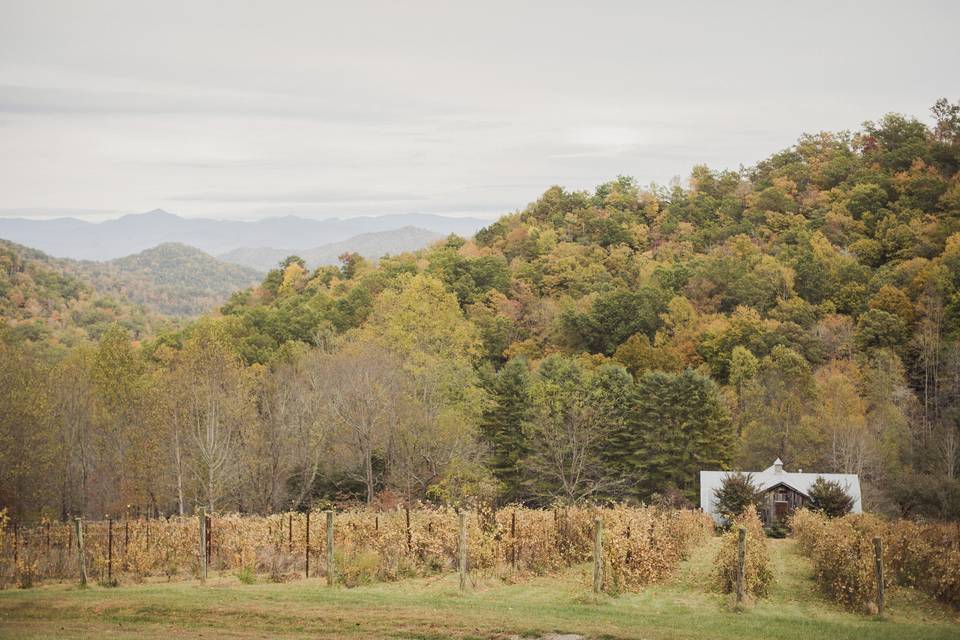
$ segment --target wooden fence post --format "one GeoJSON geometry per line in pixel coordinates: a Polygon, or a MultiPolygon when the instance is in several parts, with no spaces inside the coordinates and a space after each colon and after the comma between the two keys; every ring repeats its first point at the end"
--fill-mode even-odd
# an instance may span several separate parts
{"type": "Polygon", "coordinates": [[[205,550],[206,556],[206,566],[208,567],[212,562],[213,540],[212,514],[205,517],[205,534],[206,546],[205,550]]]}
{"type": "Polygon", "coordinates": [[[334,548],[334,536],[333,523],[334,515],[332,510],[326,510],[326,549],[327,553],[326,566],[327,582],[328,586],[333,586],[335,577],[334,548]]]}
{"type": "Polygon", "coordinates": [[[516,567],[516,511],[514,510],[511,515],[511,566],[514,571],[516,567]]]}
{"type": "Polygon", "coordinates": [[[741,526],[738,532],[738,551],[737,564],[736,587],[736,600],[737,606],[741,604],[744,598],[745,568],[746,528],[741,526]]]}
{"type": "Polygon", "coordinates": [[[466,517],[466,512],[462,510],[459,514],[459,556],[458,560],[459,580],[460,591],[465,591],[467,586],[467,540],[466,517]]]}
{"type": "Polygon", "coordinates": [[[879,618],[883,618],[884,606],[884,589],[883,552],[883,545],[881,537],[874,537],[873,541],[874,545],[875,564],[875,568],[877,584],[877,614],[879,618]]]}
{"type": "Polygon", "coordinates": [[[292,513],[288,515],[288,551],[292,553],[292,513]]]}
{"type": "Polygon", "coordinates": [[[77,543],[78,561],[80,577],[80,587],[86,587],[87,583],[87,574],[85,560],[85,555],[83,533],[83,525],[81,517],[76,517],[76,531],[77,543]]]}
{"type": "Polygon", "coordinates": [[[305,577],[309,579],[310,559],[310,509],[306,513],[305,542],[305,577]]]}
{"type": "Polygon", "coordinates": [[[113,548],[113,522],[112,517],[108,517],[108,582],[112,583],[112,570],[113,548]]]}
{"type": "Polygon", "coordinates": [[[412,538],[410,522],[410,515],[409,506],[405,506],[405,516],[406,536],[407,548],[408,552],[412,551],[412,538]]]}
{"type": "Polygon", "coordinates": [[[16,567],[18,560],[19,534],[19,523],[14,522],[13,527],[13,551],[14,567],[14,571],[16,571],[16,567]]]}
{"type": "Polygon", "coordinates": [[[206,537],[206,508],[201,506],[199,517],[199,550],[200,572],[200,577],[201,581],[205,582],[207,575],[206,537]]]}
{"type": "Polygon", "coordinates": [[[602,550],[602,521],[599,517],[594,519],[594,548],[593,552],[594,558],[593,583],[593,593],[600,593],[602,585],[602,569],[603,565],[602,550]]]}

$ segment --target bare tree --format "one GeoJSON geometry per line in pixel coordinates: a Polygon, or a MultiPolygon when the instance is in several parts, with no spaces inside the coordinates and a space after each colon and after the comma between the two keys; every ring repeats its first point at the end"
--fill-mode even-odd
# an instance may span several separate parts
{"type": "Polygon", "coordinates": [[[322,368],[326,381],[323,391],[324,411],[337,430],[350,440],[359,459],[368,503],[372,502],[376,491],[376,481],[373,465],[374,455],[377,450],[383,450],[397,430],[401,413],[400,407],[408,393],[401,368],[395,356],[389,350],[364,342],[354,342],[346,345],[339,351],[323,358],[322,368]]]}
{"type": "Polygon", "coordinates": [[[95,409],[94,396],[90,378],[90,371],[92,354],[88,348],[78,347],[52,371],[53,392],[53,411],[58,424],[58,445],[60,452],[60,518],[65,521],[72,513],[81,513],[85,511],[92,465],[91,434],[95,409]]]}
{"type": "Polygon", "coordinates": [[[186,429],[194,446],[194,454],[190,459],[193,474],[200,487],[200,501],[212,510],[216,508],[218,501],[228,495],[231,489],[231,479],[236,477],[233,471],[237,447],[241,444],[241,426],[250,416],[251,401],[249,387],[241,364],[229,349],[222,345],[212,331],[199,331],[197,336],[190,340],[180,355],[174,374],[181,383],[178,396],[186,419],[186,429]]]}

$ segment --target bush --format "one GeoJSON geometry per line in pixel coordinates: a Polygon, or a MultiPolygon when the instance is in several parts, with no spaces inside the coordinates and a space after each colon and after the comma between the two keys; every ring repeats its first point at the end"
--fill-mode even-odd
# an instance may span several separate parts
{"type": "Polygon", "coordinates": [[[347,554],[335,553],[336,563],[335,570],[337,577],[349,588],[370,583],[377,579],[381,557],[375,551],[361,550],[356,552],[347,554]]]}
{"type": "MultiPolygon", "coordinates": [[[[874,567],[872,538],[874,533],[878,533],[879,522],[869,516],[852,517],[830,520],[824,515],[800,508],[791,518],[791,526],[805,554],[813,562],[816,581],[824,593],[836,602],[853,609],[860,608],[864,610],[876,609],[875,596],[877,589],[874,567]]],[[[888,571],[884,579],[891,584],[892,571],[888,571]]]]}
{"type": "Polygon", "coordinates": [[[832,518],[840,517],[849,513],[852,509],[854,501],[839,482],[818,477],[810,489],[810,510],[821,513],[832,518]]]}
{"type": "Polygon", "coordinates": [[[776,521],[763,528],[765,533],[769,538],[780,539],[786,538],[790,532],[789,527],[783,521],[776,521]]]}
{"type": "Polygon", "coordinates": [[[245,566],[239,568],[236,574],[239,581],[243,584],[251,585],[255,583],[256,579],[256,573],[251,567],[245,566]]]}
{"type": "Polygon", "coordinates": [[[717,511],[725,520],[732,521],[745,513],[754,511],[759,508],[762,495],[758,487],[754,484],[752,474],[737,472],[725,476],[720,487],[714,492],[717,503],[717,511]]]}
{"type": "Polygon", "coordinates": [[[681,560],[685,559],[692,547],[703,542],[713,531],[713,520],[701,512],[691,511],[669,511],[651,508],[643,509],[616,508],[604,511],[603,547],[604,559],[602,587],[604,592],[612,594],[635,590],[647,584],[661,580],[673,574],[681,560]]]}
{"type": "Polygon", "coordinates": [[[852,515],[831,519],[823,514],[800,509],[791,518],[791,526],[805,554],[813,561],[816,579],[821,589],[836,602],[855,609],[874,610],[877,587],[874,565],[873,537],[880,536],[884,542],[885,586],[899,585],[920,589],[955,607],[960,608],[960,541],[951,525],[920,524],[904,520],[886,521],[870,515],[852,515]]]}
{"type": "MultiPolygon", "coordinates": [[[[488,513],[470,512],[467,519],[469,546],[468,566],[472,574],[520,580],[528,576],[557,572],[592,559],[594,518],[601,517],[605,524],[604,538],[610,590],[632,589],[670,574],[689,547],[712,531],[712,520],[700,512],[619,506],[607,508],[585,507],[542,509],[511,507],[488,513]]],[[[425,576],[455,570],[458,547],[458,519],[455,510],[442,508],[411,509],[409,533],[404,510],[354,510],[337,513],[333,530],[338,574],[347,585],[425,576]]],[[[303,578],[306,552],[306,513],[288,513],[265,516],[226,514],[212,517],[209,570],[235,575],[242,581],[253,580],[258,574],[277,582],[303,578]]],[[[172,517],[168,519],[114,521],[113,577],[134,582],[161,575],[175,580],[198,574],[200,565],[198,549],[199,523],[197,517],[172,517]]],[[[37,563],[19,571],[24,583],[38,584],[45,580],[72,580],[76,578],[75,543],[72,524],[51,522],[19,529],[19,561],[37,563]]],[[[105,579],[108,554],[106,522],[85,521],[87,558],[92,579],[105,579]]],[[[310,575],[322,575],[326,562],[326,523],[319,513],[310,514],[310,575]]],[[[9,539],[0,549],[0,586],[17,582],[17,571],[13,564],[9,539]]]]}
{"type": "Polygon", "coordinates": [[[723,535],[720,548],[714,562],[713,580],[716,586],[725,593],[733,593],[736,588],[739,548],[739,529],[742,525],[746,530],[746,539],[744,576],[745,580],[744,589],[745,593],[757,597],[765,596],[774,578],[771,568],[765,533],[756,510],[752,509],[734,519],[728,532],[723,535]]]}

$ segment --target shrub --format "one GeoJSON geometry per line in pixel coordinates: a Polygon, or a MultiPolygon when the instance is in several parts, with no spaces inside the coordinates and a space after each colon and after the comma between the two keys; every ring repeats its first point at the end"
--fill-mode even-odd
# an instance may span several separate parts
{"type": "Polygon", "coordinates": [[[754,484],[752,474],[745,474],[741,472],[736,472],[725,476],[719,488],[714,492],[717,503],[717,511],[724,519],[731,521],[747,512],[753,511],[759,508],[762,495],[758,487],[754,484]]]}
{"type": "Polygon", "coordinates": [[[776,521],[763,528],[765,533],[769,538],[782,539],[787,537],[790,533],[789,528],[783,521],[776,521]]]}
{"type": "MultiPolygon", "coordinates": [[[[605,558],[609,580],[606,588],[613,591],[633,589],[671,574],[689,549],[712,531],[712,520],[700,512],[656,508],[619,506],[610,508],[572,507],[551,509],[505,508],[496,512],[470,513],[467,519],[469,546],[468,565],[471,573],[518,579],[562,570],[592,559],[594,517],[601,517],[605,524],[605,558]]],[[[380,512],[355,510],[337,513],[333,530],[339,578],[348,585],[424,576],[455,569],[458,547],[458,519],[455,510],[444,508],[419,508],[411,511],[409,532],[403,509],[380,512]]],[[[260,516],[230,514],[213,516],[210,530],[210,570],[233,573],[243,582],[261,573],[278,582],[303,577],[306,548],[306,513],[289,513],[260,516]]],[[[200,562],[198,545],[199,525],[196,516],[149,520],[126,520],[114,522],[113,575],[119,579],[136,581],[158,576],[179,579],[198,574],[200,562]]],[[[64,522],[20,529],[19,560],[37,560],[28,578],[35,584],[47,579],[74,580],[77,575],[73,526],[64,522]]],[[[107,571],[106,522],[84,522],[86,551],[93,579],[104,579],[107,571]]],[[[310,519],[310,575],[322,575],[326,562],[326,520],[313,512],[310,519]]],[[[0,555],[0,585],[17,580],[9,540],[0,555]]]]}
{"type": "MultiPolygon", "coordinates": [[[[791,527],[797,537],[803,551],[813,562],[816,581],[824,593],[837,602],[850,608],[861,608],[867,610],[876,606],[874,600],[877,589],[874,567],[872,538],[879,524],[875,519],[869,516],[842,518],[831,521],[824,515],[800,508],[791,518],[791,527]]],[[[891,583],[893,572],[888,571],[884,580],[891,583]]]]}
{"type": "Polygon", "coordinates": [[[852,515],[831,519],[823,514],[800,509],[791,518],[791,526],[804,552],[813,561],[816,579],[821,589],[835,601],[851,608],[873,610],[877,586],[874,565],[873,537],[880,536],[884,542],[885,586],[900,585],[920,589],[953,606],[960,608],[960,542],[951,526],[917,523],[904,520],[886,521],[870,515],[852,515]]]}
{"type": "Polygon", "coordinates": [[[336,561],[335,571],[338,578],[349,588],[364,584],[369,584],[378,578],[380,558],[376,551],[368,550],[361,550],[356,552],[347,554],[335,553],[336,561]]]}
{"type": "Polygon", "coordinates": [[[602,588],[604,592],[612,594],[635,590],[647,584],[661,580],[673,574],[681,560],[685,559],[692,547],[703,542],[713,531],[713,523],[710,517],[700,512],[692,511],[667,511],[653,508],[639,509],[617,508],[603,511],[603,550],[604,556],[602,588]]]}
{"type": "Polygon", "coordinates": [[[243,584],[251,585],[255,583],[256,579],[256,573],[250,566],[243,566],[238,569],[236,574],[239,581],[243,584]]]}
{"type": "Polygon", "coordinates": [[[812,486],[809,494],[811,499],[810,506],[811,511],[819,512],[829,517],[834,518],[848,514],[852,509],[854,501],[839,482],[818,477],[812,486]]]}
{"type": "Polygon", "coordinates": [[[739,529],[742,525],[746,530],[746,538],[744,572],[744,593],[757,597],[765,596],[774,578],[771,568],[765,533],[756,510],[752,509],[733,519],[731,528],[722,536],[720,548],[714,562],[713,580],[715,585],[725,593],[732,593],[736,589],[739,555],[739,529]]]}

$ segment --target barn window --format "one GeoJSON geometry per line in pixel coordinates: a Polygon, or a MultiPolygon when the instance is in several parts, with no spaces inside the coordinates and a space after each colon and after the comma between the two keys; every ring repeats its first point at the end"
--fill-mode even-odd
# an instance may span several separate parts
{"type": "Polygon", "coordinates": [[[781,488],[776,490],[775,497],[775,502],[787,502],[788,498],[787,491],[781,488]]]}

